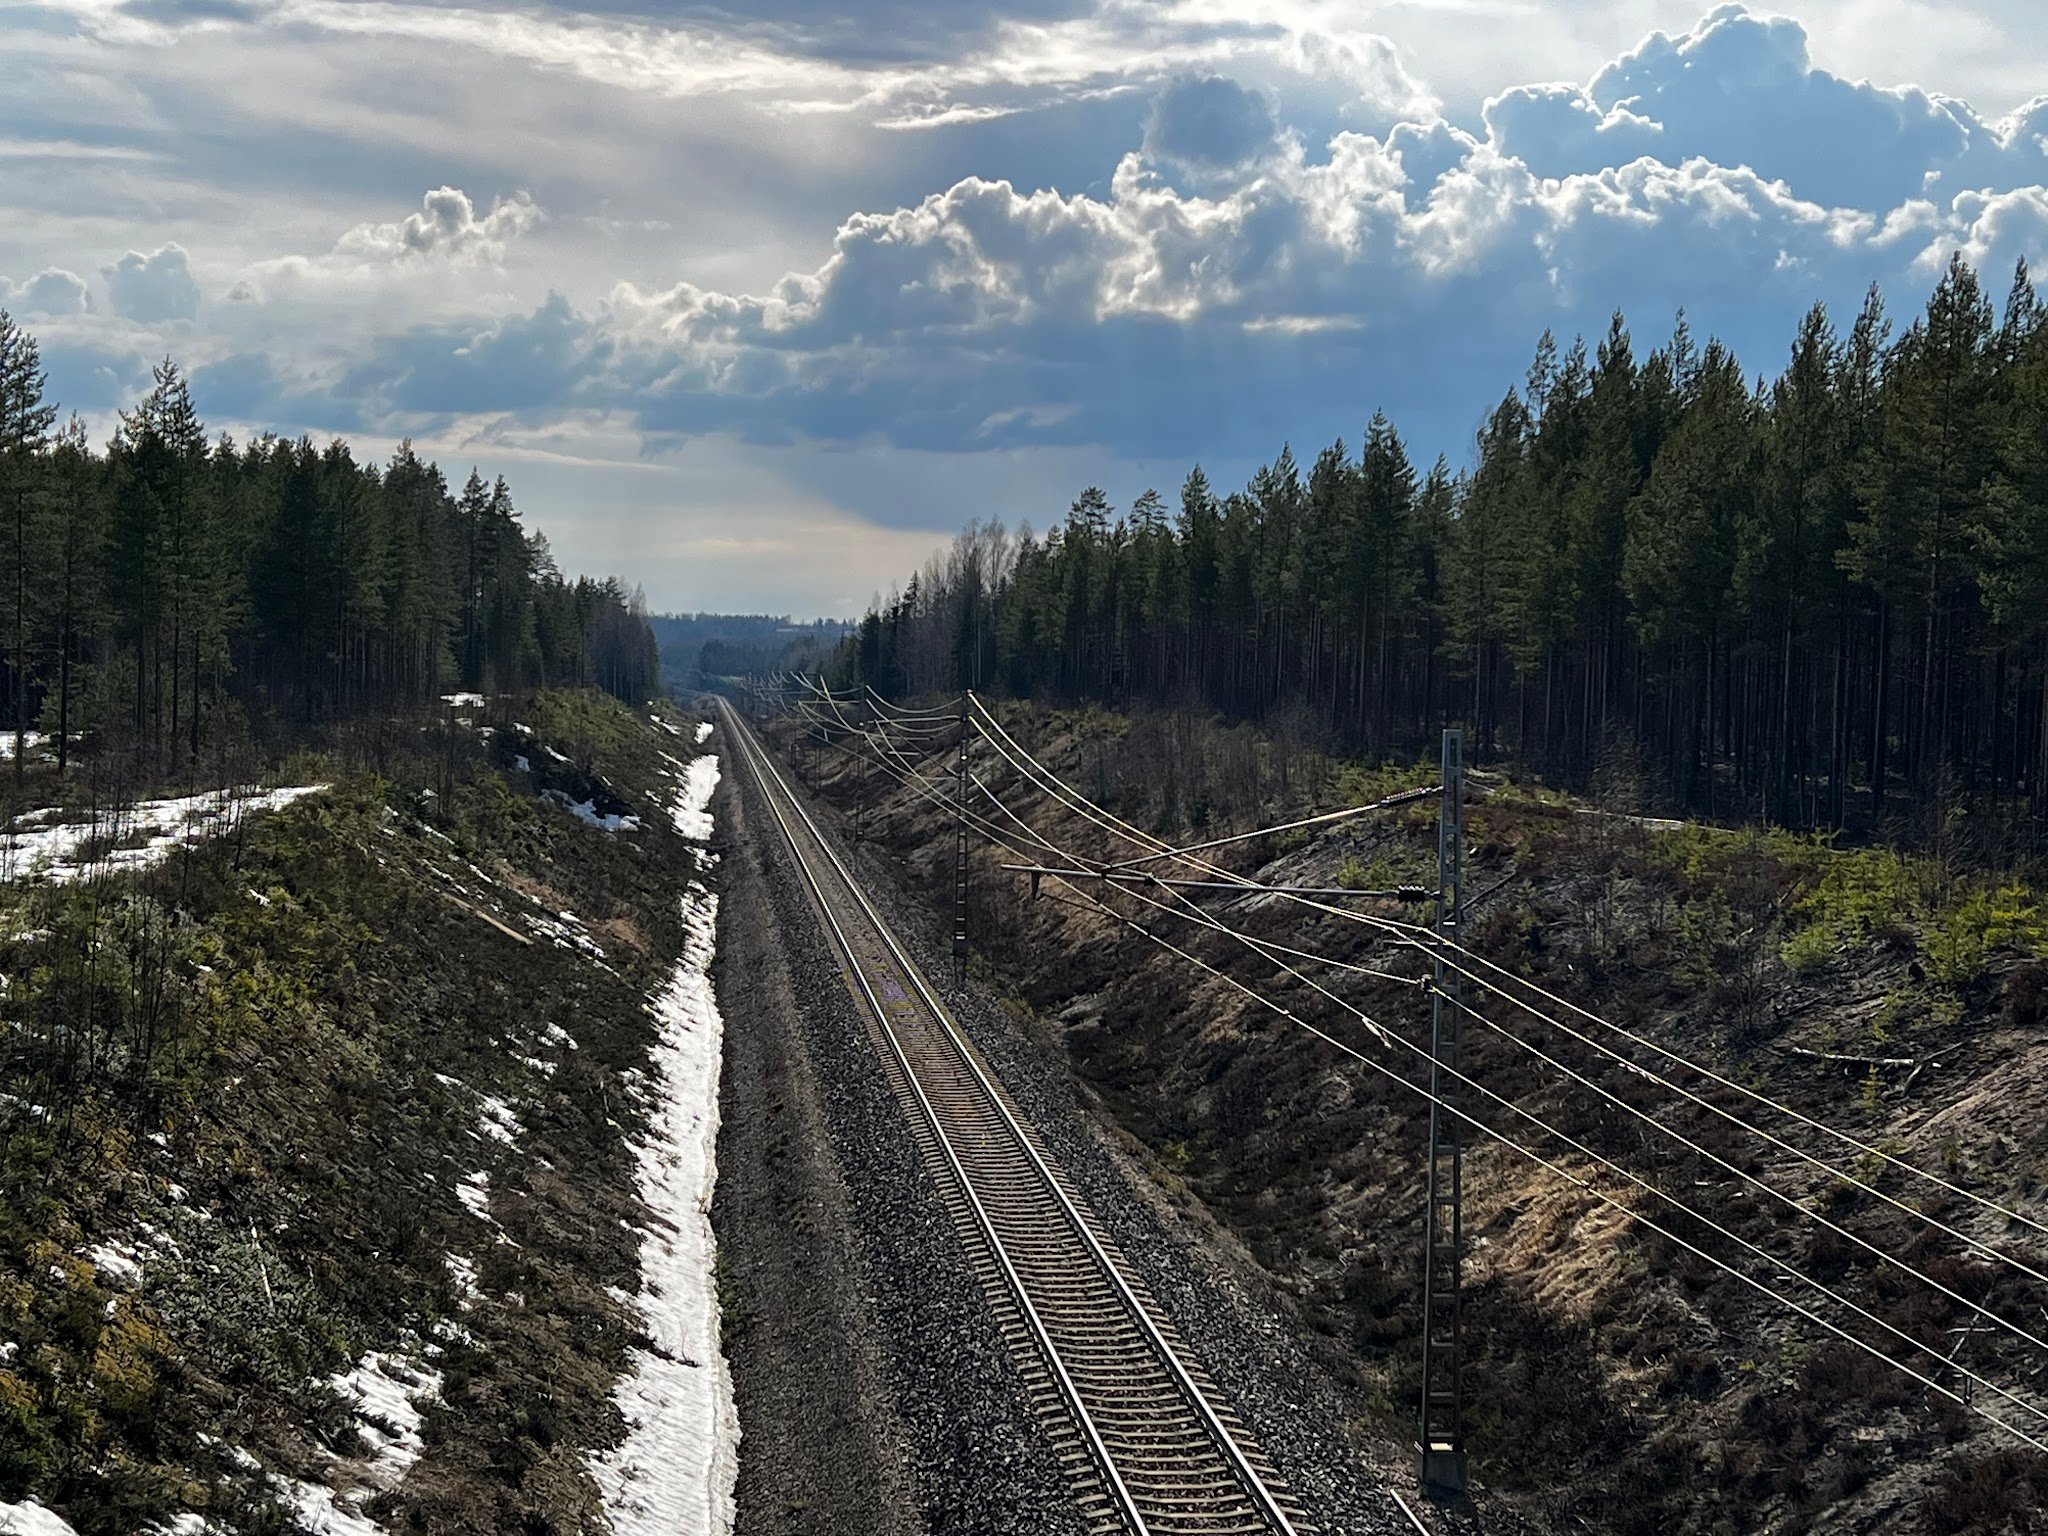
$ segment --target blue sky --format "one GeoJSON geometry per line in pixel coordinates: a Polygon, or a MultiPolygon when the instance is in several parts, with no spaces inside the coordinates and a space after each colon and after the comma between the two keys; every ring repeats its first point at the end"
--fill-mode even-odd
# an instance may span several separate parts
{"type": "Polygon", "coordinates": [[[1478,419],[1524,369],[1540,330],[1600,332],[1618,305],[1646,351],[1685,305],[1694,331],[1730,341],[1752,373],[1777,370],[1800,311],[1822,298],[1845,319],[1872,280],[1908,316],[1952,249],[1968,252],[2001,294],[2016,256],[2048,263],[2048,69],[2031,0],[1806,0],[1795,13],[1649,0],[1014,0],[539,5],[503,10],[425,0],[0,0],[0,301],[41,336],[54,392],[103,433],[166,352],[187,365],[210,425],[345,433],[379,453],[408,434],[460,478],[472,461],[503,472],[567,569],[623,571],[660,607],[855,612],[972,516],[1045,526],[1091,481],[1121,503],[1201,461],[1228,487],[1290,440],[1303,458],[1386,409],[1420,458],[1463,459],[1478,419]]]}

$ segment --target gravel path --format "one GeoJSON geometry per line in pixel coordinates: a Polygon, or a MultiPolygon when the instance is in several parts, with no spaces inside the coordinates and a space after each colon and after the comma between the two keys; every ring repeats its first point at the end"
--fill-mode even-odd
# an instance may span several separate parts
{"type": "Polygon", "coordinates": [[[994,1536],[1078,1536],[1063,1478],[1034,1419],[959,1241],[929,1179],[774,822],[764,813],[749,775],[737,769],[720,788],[716,824],[725,830],[717,987],[727,1033],[718,1183],[713,1213],[732,1312],[727,1332],[741,1428],[738,1532],[881,1533],[994,1536]]]}

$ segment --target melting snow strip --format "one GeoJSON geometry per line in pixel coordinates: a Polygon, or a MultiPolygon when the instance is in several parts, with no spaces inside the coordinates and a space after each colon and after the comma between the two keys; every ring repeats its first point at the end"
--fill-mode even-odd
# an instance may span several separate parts
{"type": "Polygon", "coordinates": [[[507,1145],[514,1145],[522,1128],[515,1114],[504,1100],[483,1094],[479,1099],[482,1112],[481,1128],[485,1134],[507,1145]]]}
{"type": "Polygon", "coordinates": [[[671,809],[672,824],[677,832],[690,840],[701,843],[708,840],[712,832],[712,819],[708,811],[708,803],[719,779],[719,765],[717,755],[705,754],[692,760],[685,771],[683,781],[671,809]]]}
{"type": "Polygon", "coordinates": [[[162,860],[177,846],[194,844],[228,829],[252,812],[278,809],[329,787],[323,784],[262,791],[249,787],[179,798],[142,802],[87,821],[52,821],[64,812],[53,808],[22,814],[0,836],[0,877],[40,877],[58,884],[75,882],[97,868],[110,870],[143,868],[162,860]],[[83,850],[97,840],[127,841],[138,836],[147,839],[139,846],[113,848],[96,861],[81,861],[83,850]]]}
{"type": "Polygon", "coordinates": [[[487,1171],[478,1171],[464,1177],[457,1185],[457,1194],[462,1203],[479,1219],[494,1226],[498,1225],[489,1213],[489,1176],[487,1171]]]}
{"type": "MultiPolygon", "coordinates": [[[[714,1185],[722,1025],[708,972],[715,952],[717,897],[694,880],[683,899],[685,947],[666,986],[648,1002],[662,1030],[654,1056],[654,1105],[648,1137],[636,1149],[639,1194],[654,1218],[642,1235],[640,1312],[654,1348],[634,1352],[635,1372],[613,1394],[630,1428],[623,1446],[591,1458],[591,1468],[617,1536],[725,1536],[733,1527],[739,1433],[729,1369],[719,1347],[719,1319],[714,1282],[714,1241],[708,1215],[714,1185]]],[[[716,782],[716,759],[700,758],[673,809],[680,828],[686,810],[711,828],[704,807],[716,782]]]]}

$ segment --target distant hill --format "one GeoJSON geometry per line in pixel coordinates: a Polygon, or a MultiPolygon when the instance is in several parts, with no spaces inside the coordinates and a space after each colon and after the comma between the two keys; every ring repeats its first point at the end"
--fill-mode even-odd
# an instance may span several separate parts
{"type": "Polygon", "coordinates": [[[648,621],[656,639],[664,682],[673,687],[702,687],[708,678],[728,677],[793,668],[818,668],[840,640],[854,628],[850,621],[833,619],[795,620],[789,616],[699,613],[650,616],[648,621]]]}

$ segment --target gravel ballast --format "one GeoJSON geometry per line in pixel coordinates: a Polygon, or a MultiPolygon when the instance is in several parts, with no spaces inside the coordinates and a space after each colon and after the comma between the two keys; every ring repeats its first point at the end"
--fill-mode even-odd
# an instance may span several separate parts
{"type": "Polygon", "coordinates": [[[924,1166],[779,832],[745,766],[735,758],[716,812],[726,845],[717,985],[727,1038],[715,1223],[726,1282],[727,1342],[742,1431],[738,1493],[738,1532],[983,1533],[998,1536],[1070,1536],[1081,1528],[1067,1508],[1067,1484],[1035,1419],[958,1237],[924,1166]]]}
{"type": "MultiPolygon", "coordinates": [[[[868,843],[856,848],[835,835],[835,843],[935,987],[1147,1285],[1286,1479],[1311,1523],[1320,1531],[1373,1536],[1414,1530],[1388,1490],[1413,1488],[1413,1468],[1405,1456],[1362,1450],[1348,1441],[1341,1429],[1347,1416],[1343,1395],[1295,1339],[1291,1323],[1257,1297],[1264,1275],[1214,1219],[1176,1206],[1120,1147],[1103,1111],[1083,1105],[1057,1044],[1032,1038],[990,990],[971,978],[964,990],[953,985],[948,925],[902,888],[892,857],[868,843]]],[[[806,794],[785,765],[784,773],[829,836],[842,824],[836,809],[806,794]]],[[[1490,1531],[1510,1531],[1512,1523],[1494,1517],[1482,1523],[1490,1531]]]]}

